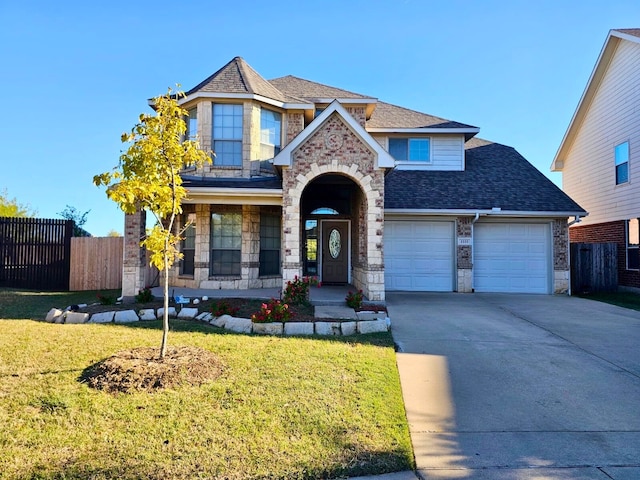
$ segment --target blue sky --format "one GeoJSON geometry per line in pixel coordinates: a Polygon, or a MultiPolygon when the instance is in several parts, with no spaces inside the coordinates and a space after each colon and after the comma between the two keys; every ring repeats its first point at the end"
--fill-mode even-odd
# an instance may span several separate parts
{"type": "Polygon", "coordinates": [[[56,218],[67,204],[89,213],[85,229],[98,237],[113,229],[123,232],[123,214],[92,182],[93,175],[115,167],[121,149],[120,134],[133,126],[141,112],[148,112],[147,99],[178,83],[188,90],[236,56],[241,56],[267,79],[289,74],[368,95],[412,109],[480,127],[480,137],[512,146],[559,185],[560,176],[548,170],[610,28],[640,28],[640,6],[636,0],[437,1],[415,0],[236,1],[168,2],[161,0],[120,2],[0,0],[0,89],[3,93],[3,113],[0,117],[0,188],[37,211],[39,217],[56,218]]]}

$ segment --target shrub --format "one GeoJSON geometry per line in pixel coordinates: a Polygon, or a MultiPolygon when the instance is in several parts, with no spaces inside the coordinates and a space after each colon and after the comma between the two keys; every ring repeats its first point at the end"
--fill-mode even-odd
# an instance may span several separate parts
{"type": "Polygon", "coordinates": [[[135,296],[135,298],[136,302],[141,303],[148,303],[154,300],[154,297],[152,293],[151,289],[152,288],[147,286],[139,291],[138,295],[135,296]]]}
{"type": "Polygon", "coordinates": [[[363,290],[358,290],[357,292],[353,292],[349,291],[345,298],[347,305],[348,306],[354,309],[358,309],[361,308],[363,300],[363,290]]]}
{"type": "Polygon", "coordinates": [[[214,302],[211,307],[210,310],[213,316],[218,317],[225,315],[235,316],[239,312],[239,307],[235,307],[230,305],[228,301],[224,300],[220,300],[222,301],[214,302]]]}
{"type": "Polygon", "coordinates": [[[116,302],[116,298],[112,296],[99,293],[97,296],[98,302],[102,305],[114,305],[116,302]]]}
{"type": "Polygon", "coordinates": [[[280,300],[272,299],[267,303],[263,303],[259,312],[255,313],[251,317],[252,322],[257,323],[282,322],[286,322],[290,320],[292,316],[287,303],[282,303],[280,300]]]}
{"type": "Polygon", "coordinates": [[[296,275],[293,281],[288,281],[284,291],[283,300],[289,304],[298,305],[304,305],[308,304],[309,298],[309,289],[311,285],[321,286],[320,282],[318,282],[317,277],[304,277],[300,278],[296,275]]]}

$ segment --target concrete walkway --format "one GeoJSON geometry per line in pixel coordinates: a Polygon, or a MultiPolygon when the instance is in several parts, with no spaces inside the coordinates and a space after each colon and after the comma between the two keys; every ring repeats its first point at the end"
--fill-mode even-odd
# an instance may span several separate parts
{"type": "Polygon", "coordinates": [[[397,358],[419,477],[425,479],[566,480],[570,479],[623,480],[640,479],[640,312],[573,297],[555,296],[480,294],[394,294],[386,296],[394,338],[400,349],[397,358]]]}

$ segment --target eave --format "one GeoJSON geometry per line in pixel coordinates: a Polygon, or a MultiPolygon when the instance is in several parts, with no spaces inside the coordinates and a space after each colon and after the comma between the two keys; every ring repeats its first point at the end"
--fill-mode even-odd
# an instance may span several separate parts
{"type": "Polygon", "coordinates": [[[239,188],[201,187],[196,188],[188,189],[188,198],[183,201],[184,204],[209,204],[242,205],[246,204],[251,205],[261,205],[282,206],[282,189],[239,188]]]}
{"type": "MultiPolygon", "coordinates": [[[[189,104],[195,100],[205,98],[203,99],[238,100],[253,100],[276,107],[288,110],[315,110],[315,105],[312,103],[283,102],[259,95],[247,93],[229,93],[207,92],[197,92],[179,99],[178,104],[181,105],[189,104]]],[[[152,98],[148,102],[150,106],[154,105],[152,98]]]]}

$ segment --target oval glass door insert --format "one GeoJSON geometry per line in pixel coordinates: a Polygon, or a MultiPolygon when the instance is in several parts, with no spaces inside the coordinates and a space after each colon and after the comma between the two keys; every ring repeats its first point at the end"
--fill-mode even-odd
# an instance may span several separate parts
{"type": "Polygon", "coordinates": [[[329,251],[331,256],[335,259],[339,256],[341,249],[341,239],[340,232],[335,228],[331,230],[329,237],[329,251]]]}

